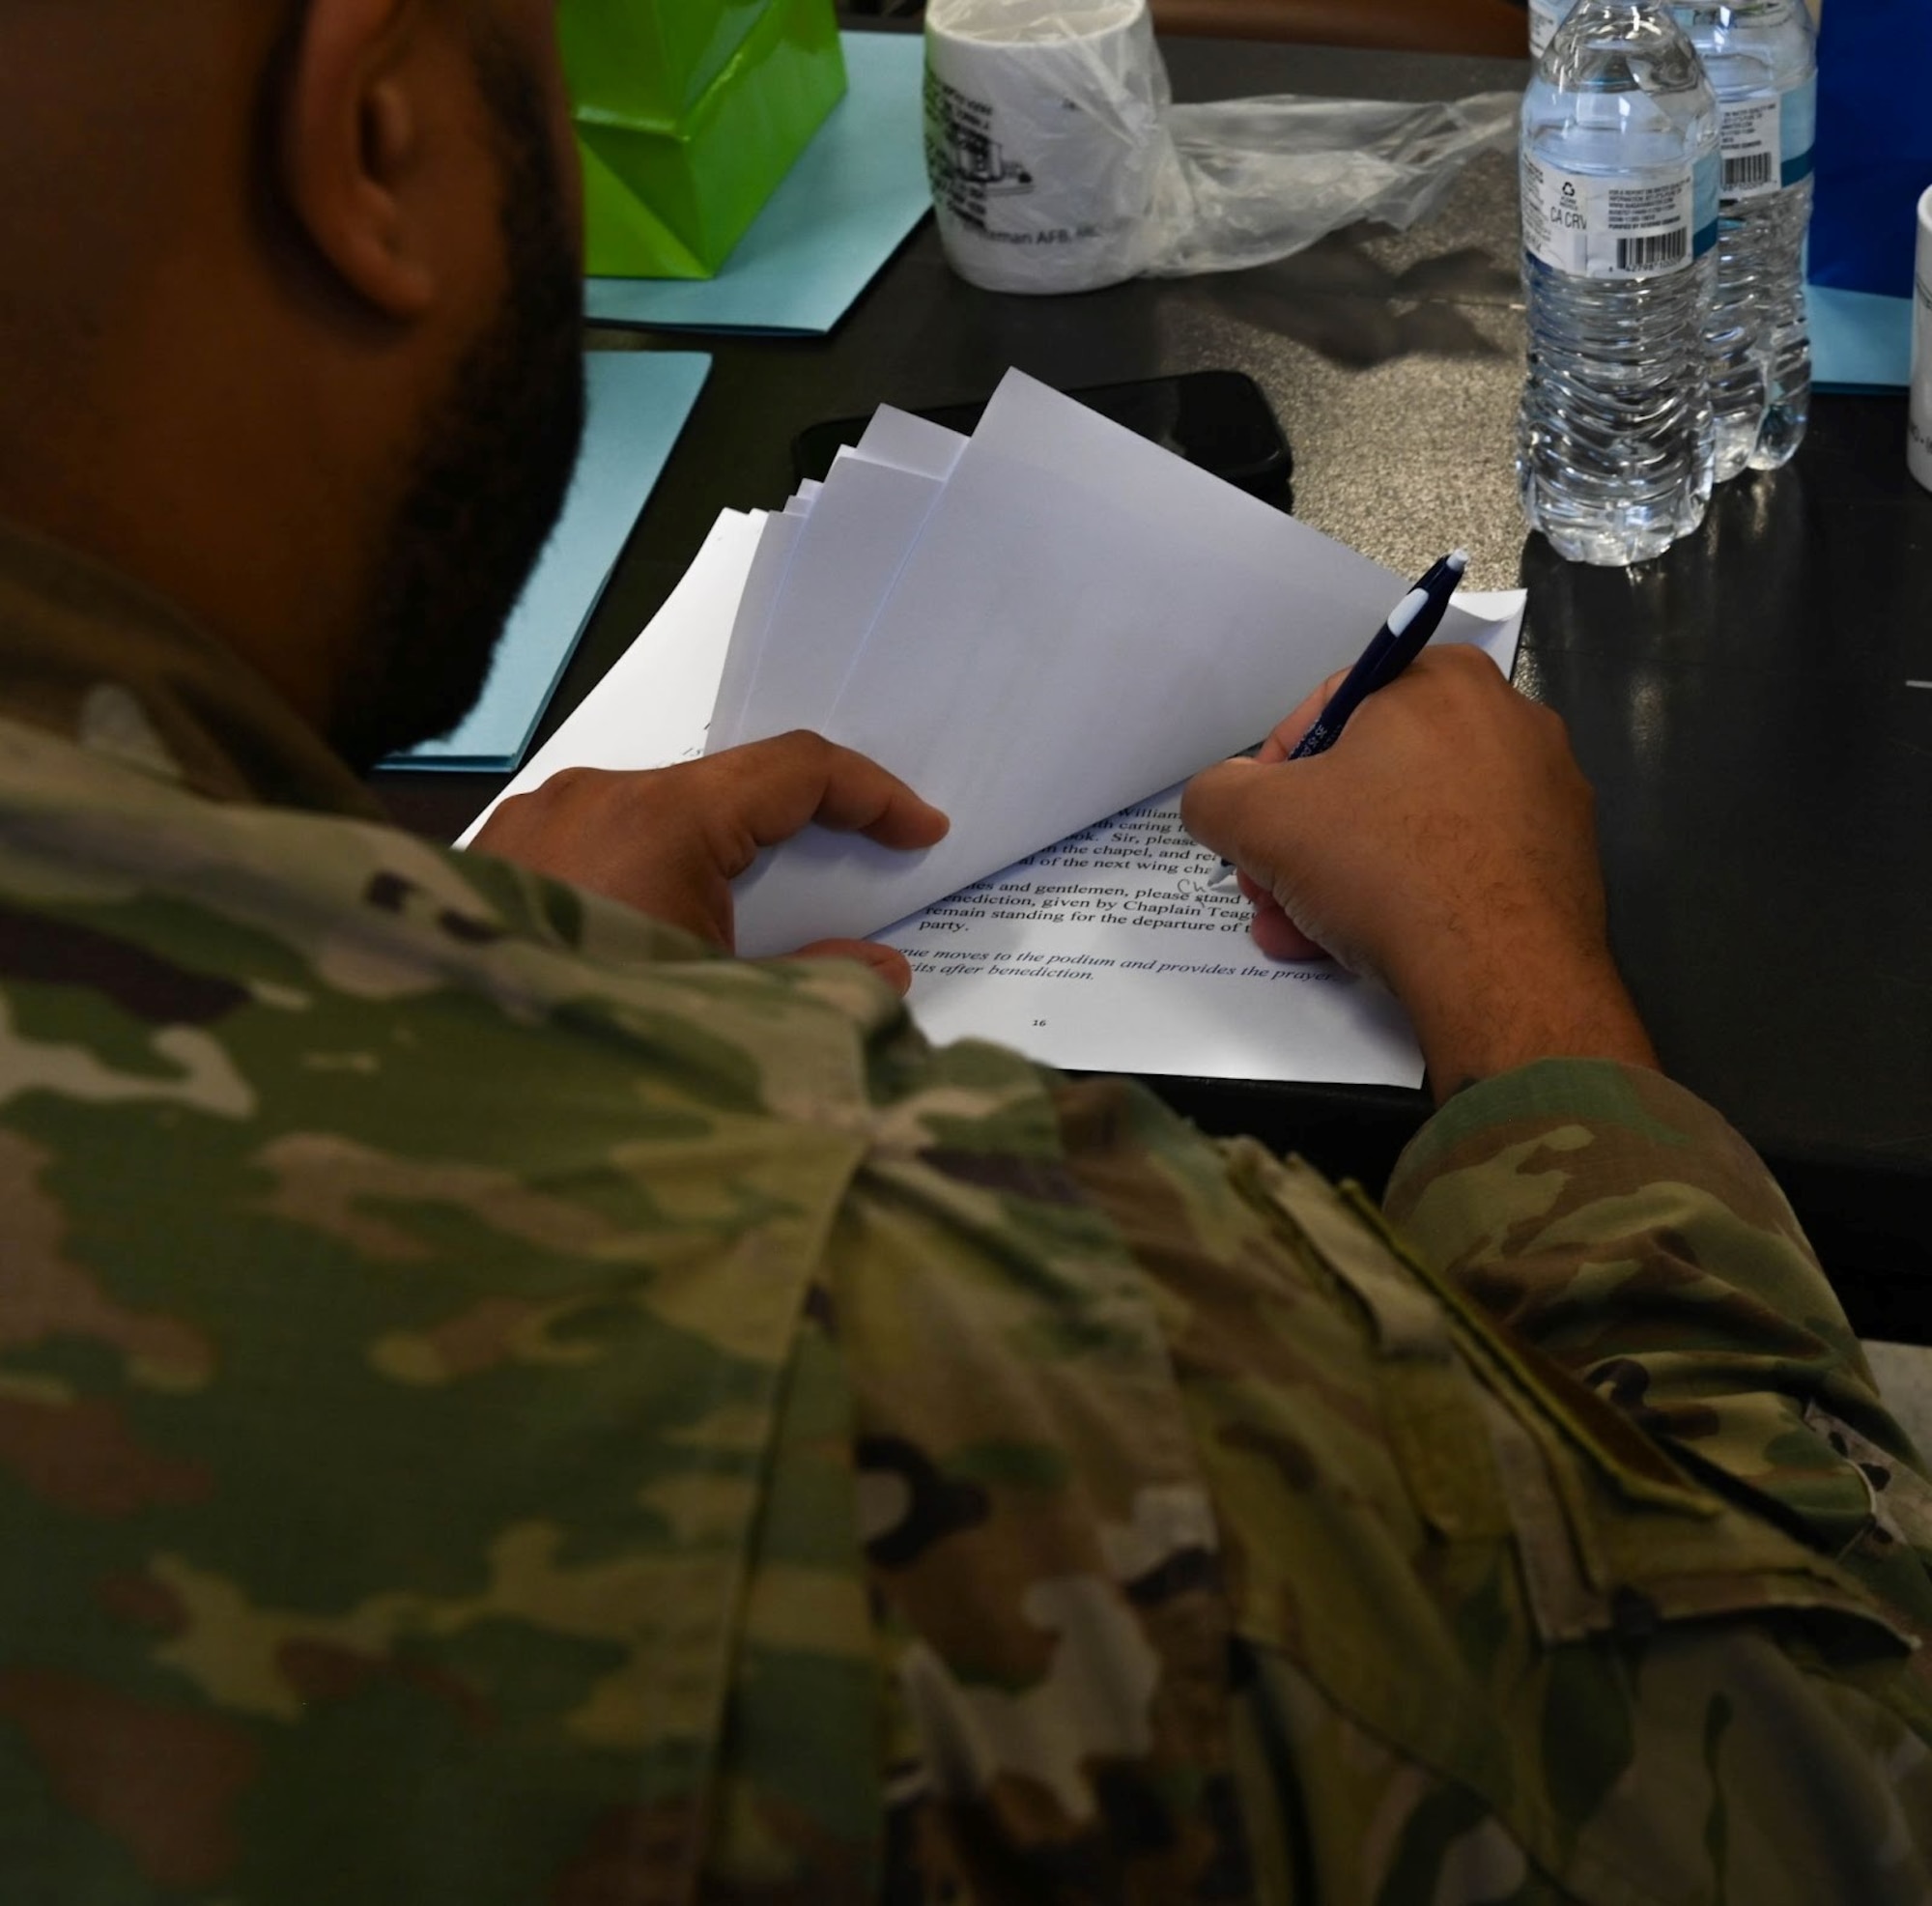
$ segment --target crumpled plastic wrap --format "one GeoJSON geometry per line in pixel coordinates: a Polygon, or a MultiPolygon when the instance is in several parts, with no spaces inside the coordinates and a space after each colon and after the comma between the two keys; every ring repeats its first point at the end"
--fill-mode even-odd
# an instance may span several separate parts
{"type": "Polygon", "coordinates": [[[993,289],[1046,292],[1086,288],[1139,274],[1180,275],[1249,268],[1290,255],[1360,219],[1405,228],[1431,211],[1476,154],[1513,149],[1520,96],[1502,92],[1446,103],[1414,104],[1279,96],[1177,107],[1144,0],[930,0],[926,11],[928,166],[947,254],[966,277],[993,289]]]}
{"type": "Polygon", "coordinates": [[[1279,96],[1169,108],[1165,119],[1175,161],[1161,171],[1148,226],[1145,272],[1179,276],[1260,265],[1298,252],[1329,233],[1363,219],[1405,229],[1434,211],[1468,161],[1483,152],[1514,149],[1521,96],[1493,92],[1458,101],[1413,104],[1279,96]]]}

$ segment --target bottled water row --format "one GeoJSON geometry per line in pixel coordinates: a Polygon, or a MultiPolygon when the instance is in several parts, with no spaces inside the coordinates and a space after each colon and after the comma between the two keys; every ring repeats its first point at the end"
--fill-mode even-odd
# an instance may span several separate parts
{"type": "Polygon", "coordinates": [[[1810,212],[1817,64],[1811,15],[1800,0],[1530,0],[1537,70],[1524,101],[1521,142],[1524,273],[1529,319],[1529,365],[1520,420],[1518,469],[1525,517],[1566,558],[1627,565],[1658,555],[1701,524],[1714,483],[1788,462],[1805,434],[1811,378],[1801,261],[1810,212]]]}

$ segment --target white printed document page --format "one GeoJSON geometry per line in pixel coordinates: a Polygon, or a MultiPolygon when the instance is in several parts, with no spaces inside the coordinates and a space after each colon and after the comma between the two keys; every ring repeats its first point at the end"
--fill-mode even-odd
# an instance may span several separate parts
{"type": "Polygon", "coordinates": [[[1211,891],[1219,862],[1183,832],[1178,787],[978,884],[875,937],[905,952],[914,968],[911,1008],[923,1031],[937,1043],[977,1037],[1011,1046],[1043,1063],[1069,1068],[1209,1077],[1417,1085],[1424,1067],[1408,1021],[1392,997],[1327,962],[1277,963],[1261,954],[1247,933],[1253,906],[1236,891],[1211,891]]]}
{"type": "MultiPolygon", "coordinates": [[[[1253,907],[1236,891],[1216,891],[1220,862],[1181,828],[1179,786],[1085,830],[874,936],[905,953],[914,968],[911,1007],[923,1030],[937,1042],[977,1037],[1015,1047],[1040,1062],[1068,1068],[1223,1078],[1416,1086],[1423,1080],[1423,1060],[1406,1015],[1391,996],[1326,961],[1276,963],[1259,953],[1247,933],[1253,907]]],[[[1511,592],[1459,597],[1465,610],[1491,625],[1480,642],[1507,672],[1513,668],[1525,598],[1511,592]]]]}

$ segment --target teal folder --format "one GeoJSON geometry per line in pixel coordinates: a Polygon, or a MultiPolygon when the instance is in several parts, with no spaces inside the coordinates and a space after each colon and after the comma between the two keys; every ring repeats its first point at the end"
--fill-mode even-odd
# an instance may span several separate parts
{"type": "Polygon", "coordinates": [[[712,359],[696,353],[611,352],[586,356],[587,406],[582,450],[561,517],[504,632],[483,695],[467,720],[447,736],[387,760],[384,767],[509,772],[520,763],[555,688],[702,388],[712,359]]]}

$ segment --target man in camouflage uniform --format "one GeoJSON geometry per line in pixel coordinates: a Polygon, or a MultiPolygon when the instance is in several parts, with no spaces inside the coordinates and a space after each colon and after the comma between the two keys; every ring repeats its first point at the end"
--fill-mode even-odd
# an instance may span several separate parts
{"type": "Polygon", "coordinates": [[[1776,1186],[1719,1117],[1662,1077],[1606,955],[1587,798],[1558,726],[1471,656],[1432,656],[1316,763],[1231,762],[1195,783],[1190,822],[1250,873],[1263,945],[1291,954],[1305,932],[1398,989],[1449,1099],[1401,1161],[1383,1210],[1250,1145],[1211,1146],[1127,1084],[1072,1084],[989,1046],[927,1049],[881,975],[844,957],[753,967],[728,959],[728,877],[811,816],[916,846],[944,823],[874,766],[799,736],[655,777],[576,776],[502,811],[482,852],[459,856],[385,827],[351,768],[460,710],[559,492],[575,430],[570,172],[548,0],[0,0],[0,1901],[624,1906],[678,1901],[1923,1901],[1932,1896],[1932,1497],[1776,1186]]]}

